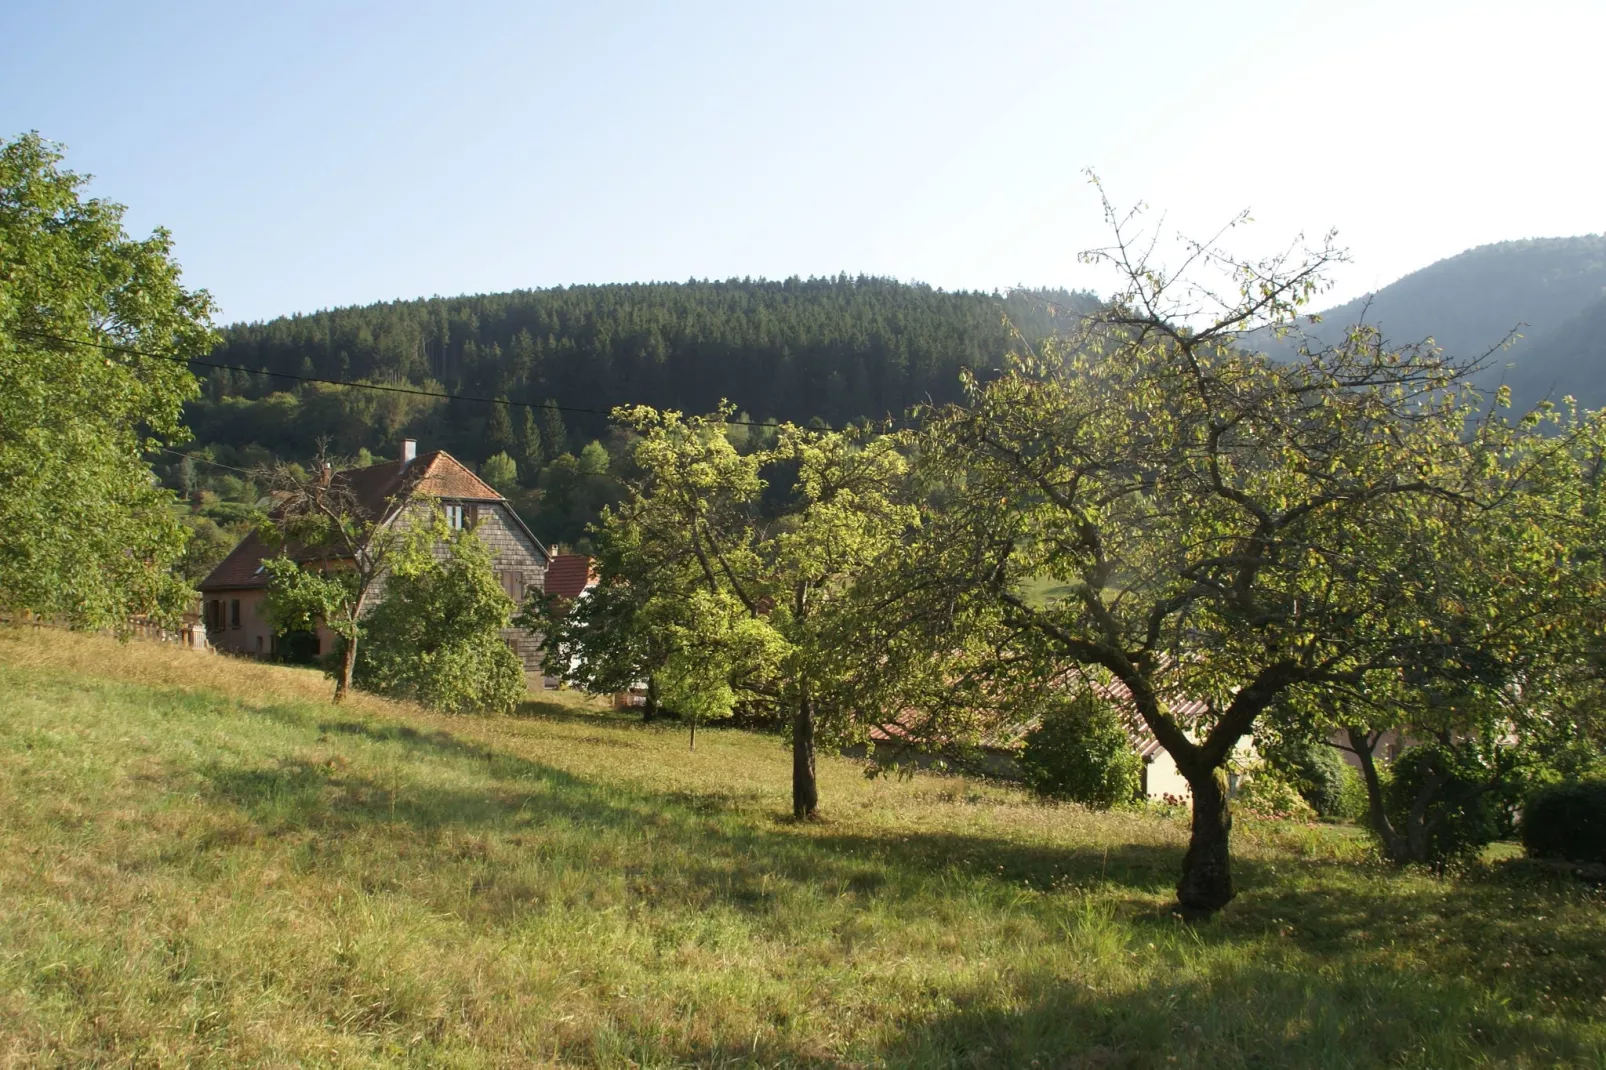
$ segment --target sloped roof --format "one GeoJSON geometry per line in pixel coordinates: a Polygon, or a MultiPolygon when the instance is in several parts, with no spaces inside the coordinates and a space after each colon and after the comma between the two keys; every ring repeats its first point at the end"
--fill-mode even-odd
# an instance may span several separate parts
{"type": "Polygon", "coordinates": [[[544,589],[546,594],[567,598],[577,598],[586,588],[595,584],[596,580],[591,558],[585,555],[563,554],[552,558],[546,571],[544,589]]]}
{"type": "MultiPolygon", "coordinates": [[[[1113,706],[1132,746],[1144,760],[1151,760],[1164,749],[1142,718],[1131,699],[1130,691],[1117,680],[1107,684],[1090,684],[1093,693],[1113,706]]],[[[1025,735],[1037,725],[1037,719],[1033,718],[1026,722],[1007,726],[981,740],[983,748],[1016,752],[1022,745],[1025,735]]],[[[870,738],[883,742],[915,743],[918,734],[915,727],[902,722],[907,713],[899,718],[870,728],[870,738]]],[[[1207,703],[1199,699],[1183,698],[1171,703],[1167,711],[1184,723],[1204,715],[1209,708],[1207,703]]]]}
{"type": "Polygon", "coordinates": [[[372,515],[380,515],[391,500],[402,500],[421,494],[438,498],[477,501],[502,501],[504,497],[444,450],[436,450],[419,456],[405,468],[399,460],[336,473],[332,481],[348,486],[360,505],[372,515]]]}
{"type": "MultiPolygon", "coordinates": [[[[420,494],[442,499],[475,501],[504,502],[505,498],[443,449],[420,455],[410,464],[394,461],[338,472],[331,477],[334,485],[348,487],[359,508],[372,517],[382,517],[397,503],[420,494]]],[[[261,566],[264,559],[278,552],[252,531],[198,586],[201,591],[260,588],[267,584],[261,566]]]]}
{"type": "Polygon", "coordinates": [[[254,530],[246,536],[207,576],[198,586],[200,590],[249,589],[265,586],[266,580],[261,568],[263,560],[272,555],[272,551],[254,530]]]}

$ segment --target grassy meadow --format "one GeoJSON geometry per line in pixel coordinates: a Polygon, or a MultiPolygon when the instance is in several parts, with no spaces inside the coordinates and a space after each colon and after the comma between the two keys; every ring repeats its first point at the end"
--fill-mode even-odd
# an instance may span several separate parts
{"type": "Polygon", "coordinates": [[[789,821],[789,756],[777,737],[704,729],[690,753],[684,728],[645,726],[571,696],[527,704],[518,718],[448,718],[364,696],[336,709],[317,673],[59,632],[0,632],[0,1066],[852,1066],[955,1067],[1606,1066],[1606,903],[1599,890],[1508,863],[1447,880],[1378,866],[1353,830],[1239,821],[1239,899],[1217,920],[1191,927],[1168,911],[1186,831],[1181,817],[1041,805],[1013,789],[950,777],[866,780],[857,762],[822,760],[822,824],[789,821]]]}

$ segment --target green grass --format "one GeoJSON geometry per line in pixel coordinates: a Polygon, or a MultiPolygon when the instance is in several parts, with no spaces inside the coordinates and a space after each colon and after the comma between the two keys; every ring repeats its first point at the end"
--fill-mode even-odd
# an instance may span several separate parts
{"type": "Polygon", "coordinates": [[[981,1067],[1606,1066],[1606,910],[1597,891],[1505,864],[1454,881],[1396,872],[1367,861],[1365,843],[1342,829],[1239,822],[1239,899],[1215,922],[1190,927],[1168,911],[1186,829],[1176,818],[1039,805],[1010,789],[947,777],[869,781],[847,760],[822,763],[823,824],[788,821],[788,758],[776,738],[703,730],[692,754],[683,730],[642,726],[574,699],[528,706],[520,719],[449,719],[365,697],[332,709],[315,674],[57,633],[0,632],[0,1065],[839,1066],[981,1067]]]}

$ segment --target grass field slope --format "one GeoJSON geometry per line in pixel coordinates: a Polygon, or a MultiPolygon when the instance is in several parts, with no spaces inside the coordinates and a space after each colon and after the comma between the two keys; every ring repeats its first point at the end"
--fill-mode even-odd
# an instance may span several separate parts
{"type": "Polygon", "coordinates": [[[1189,927],[1167,912],[1185,833],[1180,817],[1039,805],[1014,790],[950,777],[866,780],[858,763],[830,759],[820,771],[826,823],[788,821],[788,754],[776,738],[729,730],[701,732],[691,753],[683,730],[644,726],[577,700],[527,704],[516,718],[455,720],[364,697],[334,709],[317,674],[53,631],[0,631],[0,1065],[1172,1067],[1606,1065],[1606,914],[1599,891],[1508,864],[1447,880],[1376,866],[1349,831],[1239,821],[1240,897],[1216,922],[1189,927]]]}

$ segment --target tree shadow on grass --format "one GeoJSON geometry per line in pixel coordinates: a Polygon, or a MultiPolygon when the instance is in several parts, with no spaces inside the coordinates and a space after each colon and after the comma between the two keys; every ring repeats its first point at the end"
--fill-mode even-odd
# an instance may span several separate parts
{"type": "Polygon", "coordinates": [[[1456,976],[1441,976],[1342,955],[1320,963],[1267,964],[1224,956],[1201,967],[1179,965],[1173,974],[1133,979],[1131,986],[1113,985],[1093,969],[1084,981],[1074,968],[1013,978],[1008,983],[959,992],[948,1009],[906,1024],[882,1047],[877,1062],[892,1067],[1183,1067],[1230,1068],[1505,1065],[1596,1065],[1606,1051],[1587,1014],[1543,1017],[1456,976]]]}
{"type": "MultiPolygon", "coordinates": [[[[1013,891],[1124,889],[1132,916],[1170,925],[1169,900],[1181,864],[1181,846],[1129,844],[1106,848],[1040,845],[1004,838],[941,832],[799,834],[791,827],[752,822],[750,800],[719,793],[662,792],[602,785],[560,769],[441,731],[383,722],[325,720],[316,726],[324,735],[347,735],[426,752],[486,780],[484,788],[464,789],[352,771],[338,757],[322,762],[294,757],[255,767],[213,766],[200,769],[215,793],[265,825],[313,828],[334,832],[369,824],[403,824],[419,830],[463,829],[531,832],[552,824],[683,841],[687,854],[706,861],[690,867],[738,908],[757,908],[774,898],[746,886],[766,875],[802,883],[825,883],[863,898],[918,898],[930,894],[928,881],[958,878],[1013,891]]],[[[1312,953],[1325,954],[1368,943],[1412,923],[1421,906],[1394,895],[1371,896],[1356,889],[1356,877],[1389,875],[1330,861],[1237,859],[1234,864],[1240,896],[1217,921],[1197,928],[1202,941],[1231,943],[1275,930],[1312,953]],[[1304,879],[1288,881],[1288,867],[1296,867],[1304,879]]],[[[1470,903],[1444,909],[1469,919],[1484,916],[1487,908],[1470,903]]],[[[1483,896],[1485,886],[1474,881],[1466,887],[1483,896]]]]}
{"type": "Polygon", "coordinates": [[[808,841],[838,856],[881,862],[898,870],[929,873],[958,871],[1036,890],[1090,888],[1112,885],[1146,893],[1167,892],[1175,885],[1183,851],[1178,847],[1127,843],[1106,848],[1039,845],[1001,838],[942,832],[912,832],[886,836],[850,835],[816,835],[808,841]]]}
{"type": "MultiPolygon", "coordinates": [[[[402,747],[487,778],[476,787],[416,777],[417,766],[387,784],[383,769],[355,772],[338,756],[321,761],[297,756],[249,767],[215,765],[201,769],[213,793],[268,829],[307,829],[324,845],[359,830],[358,848],[369,851],[372,831],[389,825],[413,839],[452,829],[493,835],[464,855],[460,837],[431,867],[467,866],[475,888],[472,904],[451,906],[492,924],[516,924],[553,892],[519,865],[533,847],[546,865],[603,871],[592,885],[630,905],[690,910],[721,905],[763,921],[787,895],[812,895],[843,920],[874,902],[884,911],[928,913],[952,895],[969,910],[1001,909],[1035,918],[1045,939],[1064,934],[1063,968],[1050,973],[1004,976],[990,987],[957,993],[945,1005],[918,1009],[869,1060],[904,1066],[1115,1066],[1450,1065],[1483,1059],[1549,1064],[1585,1060],[1604,1042],[1584,1024],[1606,985],[1606,922],[1569,935],[1571,951],[1547,958],[1546,933],[1514,908],[1501,912],[1498,881],[1414,885],[1414,900],[1387,875],[1329,861],[1239,861],[1240,898],[1215,923],[1186,927],[1155,907],[1155,896],[1168,898],[1181,853],[1177,846],[1131,845],[1103,849],[1047,846],[949,832],[866,835],[774,827],[699,796],[607,786],[452,735],[400,725],[328,721],[320,730],[402,747]],[[1500,973],[1500,940],[1518,943],[1529,941],[1529,977],[1580,989],[1564,1013],[1512,989],[1513,975],[1500,973]],[[1100,889],[1117,930],[1105,946],[1080,940],[1065,897],[1022,894],[1052,888],[1100,889]],[[1079,973],[1078,954],[1104,956],[1079,973]],[[1148,944],[1146,968],[1127,956],[1148,944]]],[[[829,1065],[782,1047],[747,1053],[709,1049],[645,1052],[700,1065],[829,1065]]],[[[408,893],[388,877],[382,891],[408,893]]]]}

